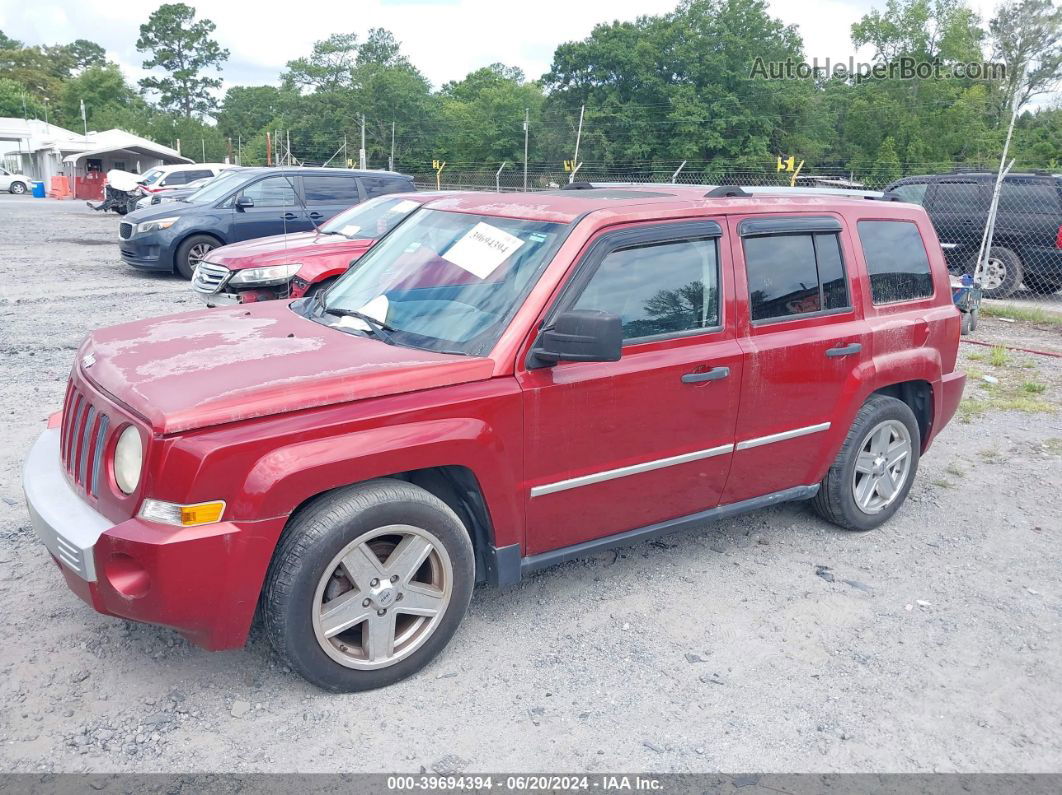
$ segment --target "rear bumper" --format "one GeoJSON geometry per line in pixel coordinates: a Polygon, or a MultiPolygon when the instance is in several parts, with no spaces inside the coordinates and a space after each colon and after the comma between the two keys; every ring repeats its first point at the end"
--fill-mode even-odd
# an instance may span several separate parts
{"type": "Polygon", "coordinates": [[[241,647],[245,642],[269,560],[285,521],[284,517],[256,522],[224,522],[192,528],[177,528],[133,518],[114,524],[97,512],[72,488],[60,464],[58,429],[48,429],[35,443],[25,461],[23,482],[33,526],[61,570],[71,590],[100,613],[175,628],[196,645],[215,650],[241,647]]]}

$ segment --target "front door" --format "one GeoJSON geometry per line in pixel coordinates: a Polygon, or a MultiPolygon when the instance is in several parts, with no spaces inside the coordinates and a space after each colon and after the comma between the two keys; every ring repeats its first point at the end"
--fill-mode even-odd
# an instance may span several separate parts
{"type": "Polygon", "coordinates": [[[650,225],[604,234],[590,244],[550,315],[569,309],[594,309],[615,313],[622,318],[625,341],[622,358],[616,362],[562,362],[552,367],[526,370],[521,362],[517,376],[525,395],[526,554],[536,554],[706,510],[717,504],[729,470],[743,355],[729,324],[733,288],[721,222],[707,220],[650,225]]]}
{"type": "Polygon", "coordinates": [[[293,178],[278,175],[264,178],[244,188],[238,196],[233,218],[234,240],[238,241],[302,231],[312,228],[306,214],[298,204],[293,185],[293,178]],[[244,207],[238,204],[240,196],[251,200],[252,205],[244,207]]]}
{"type": "Polygon", "coordinates": [[[869,327],[856,307],[848,274],[854,261],[851,244],[837,216],[754,216],[729,220],[736,241],[734,261],[739,288],[748,298],[738,301],[747,331],[741,342],[746,354],[733,467],[721,502],[729,504],[817,482],[817,473],[839,438],[843,439],[860,386],[861,370],[872,366],[869,327]]]}

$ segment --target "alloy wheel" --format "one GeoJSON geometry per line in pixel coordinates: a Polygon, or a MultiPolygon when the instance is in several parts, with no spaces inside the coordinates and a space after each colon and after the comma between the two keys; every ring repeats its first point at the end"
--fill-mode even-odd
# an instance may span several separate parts
{"type": "Polygon", "coordinates": [[[905,424],[897,420],[886,420],[875,426],[865,437],[860,447],[852,482],[854,500],[860,510],[868,514],[876,514],[888,507],[898,498],[910,473],[912,454],[912,442],[910,432],[905,424]]]}
{"type": "Polygon", "coordinates": [[[190,248],[188,254],[188,261],[189,267],[193,270],[205,257],[215,247],[207,243],[197,243],[190,248]]]}
{"type": "Polygon", "coordinates": [[[1007,268],[1004,262],[998,258],[988,258],[983,266],[981,276],[982,288],[987,291],[998,289],[1003,283],[1007,276],[1007,268]]]}
{"type": "Polygon", "coordinates": [[[388,667],[407,657],[426,642],[439,626],[449,604],[453,588],[453,566],[442,542],[427,530],[409,525],[388,525],[364,534],[341,550],[326,567],[315,592],[312,619],[315,636],[322,649],[335,661],[349,668],[368,670],[388,667]]]}

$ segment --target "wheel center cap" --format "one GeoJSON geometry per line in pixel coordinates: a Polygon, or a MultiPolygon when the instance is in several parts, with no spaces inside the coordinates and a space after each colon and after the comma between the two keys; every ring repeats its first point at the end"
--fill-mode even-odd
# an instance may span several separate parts
{"type": "Polygon", "coordinates": [[[885,471],[885,460],[883,456],[879,456],[875,458],[873,468],[873,474],[879,477],[883,475],[885,471]]]}
{"type": "Polygon", "coordinates": [[[397,595],[397,590],[388,583],[380,586],[373,591],[372,598],[376,605],[381,608],[386,608],[390,606],[396,601],[397,595]]]}

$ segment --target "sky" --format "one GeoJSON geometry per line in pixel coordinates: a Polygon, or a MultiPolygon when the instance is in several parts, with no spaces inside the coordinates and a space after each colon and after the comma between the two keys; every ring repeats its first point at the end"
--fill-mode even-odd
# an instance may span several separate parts
{"type": "MultiPolygon", "coordinates": [[[[231,52],[223,73],[224,86],[276,83],[287,61],[309,54],[314,42],[336,32],[364,32],[373,27],[387,27],[402,43],[404,52],[436,87],[495,61],[520,67],[530,79],[538,78],[547,71],[557,44],[586,37],[597,23],[663,13],[675,7],[677,0],[541,0],[531,3],[496,0],[366,0],[312,4],[310,13],[291,13],[299,5],[268,0],[184,0],[202,16],[216,22],[215,38],[231,52]]],[[[85,38],[100,43],[133,83],[146,73],[139,66],[146,56],[135,49],[139,26],[161,2],[124,3],[113,0],[0,0],[0,31],[29,44],[55,44],[85,38]]],[[[770,0],[771,13],[787,24],[797,24],[804,40],[806,57],[871,60],[872,51],[855,51],[850,42],[850,26],[870,9],[885,6],[885,0],[820,0],[813,2],[770,0]]],[[[992,0],[972,0],[970,6],[987,18],[996,4],[992,0]]]]}

